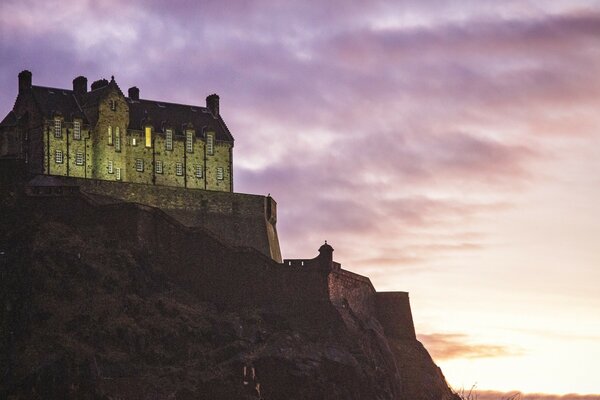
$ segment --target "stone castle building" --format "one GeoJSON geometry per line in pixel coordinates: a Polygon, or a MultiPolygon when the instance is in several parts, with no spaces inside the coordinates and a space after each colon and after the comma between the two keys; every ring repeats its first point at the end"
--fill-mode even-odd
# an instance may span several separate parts
{"type": "Polygon", "coordinates": [[[333,258],[333,248],[325,242],[316,258],[282,260],[276,227],[278,206],[271,197],[233,192],[232,169],[233,138],[219,113],[219,97],[214,94],[207,97],[206,107],[175,104],[140,99],[138,88],[130,88],[125,98],[114,79],[95,81],[88,92],[86,77],[74,78],[72,90],[33,86],[31,71],[22,71],[18,78],[18,94],[14,107],[0,124],[0,183],[24,175],[26,194],[30,202],[41,208],[49,215],[68,220],[75,218],[87,227],[108,220],[126,239],[119,245],[132,246],[151,262],[169,266],[175,276],[193,285],[193,289],[208,300],[226,304],[264,304],[293,305],[305,309],[313,304],[317,311],[333,306],[345,322],[351,326],[370,325],[372,321],[390,337],[403,340],[416,340],[407,292],[377,292],[368,278],[343,269],[333,258]]]}
{"type": "Polygon", "coordinates": [[[206,98],[206,107],[177,104],[141,99],[139,88],[131,87],[125,97],[113,77],[110,81],[103,79],[94,82],[88,91],[87,78],[80,76],[74,79],[72,90],[32,85],[32,73],[25,70],[18,75],[18,94],[14,107],[0,124],[0,156],[13,156],[25,160],[31,173],[94,179],[233,192],[232,167],[232,152],[234,140],[219,112],[219,95],[213,94],[206,98]]]}

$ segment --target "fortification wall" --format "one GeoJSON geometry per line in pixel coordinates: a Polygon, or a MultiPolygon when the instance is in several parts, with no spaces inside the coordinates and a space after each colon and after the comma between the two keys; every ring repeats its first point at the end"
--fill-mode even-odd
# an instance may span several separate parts
{"type": "Polygon", "coordinates": [[[276,226],[276,202],[270,197],[247,194],[211,191],[163,186],[157,186],[134,183],[60,177],[63,181],[77,184],[82,192],[113,197],[120,200],[148,205],[159,208],[173,217],[182,224],[189,227],[202,227],[227,245],[251,247],[278,262],[282,262],[276,226]]]}
{"type": "Polygon", "coordinates": [[[342,269],[335,271],[331,271],[328,277],[328,289],[330,299],[335,306],[349,306],[353,313],[365,320],[376,315],[375,310],[375,290],[369,279],[360,275],[342,269]]]}
{"type": "Polygon", "coordinates": [[[399,339],[403,339],[416,340],[415,330],[410,306],[409,297],[407,292],[377,292],[375,295],[375,301],[377,313],[377,317],[384,329],[386,336],[399,339]]]}
{"type": "Polygon", "coordinates": [[[30,197],[26,200],[47,218],[67,222],[70,226],[81,227],[86,236],[104,240],[105,245],[114,247],[115,251],[126,249],[137,258],[140,264],[157,274],[164,274],[164,279],[174,280],[202,299],[228,307],[260,306],[283,307],[289,310],[314,313],[316,318],[334,312],[327,298],[327,275],[316,271],[310,271],[288,268],[251,248],[235,248],[222,243],[201,228],[187,228],[169,215],[155,208],[131,203],[93,204],[94,199],[80,195],[68,197],[30,197]]]}

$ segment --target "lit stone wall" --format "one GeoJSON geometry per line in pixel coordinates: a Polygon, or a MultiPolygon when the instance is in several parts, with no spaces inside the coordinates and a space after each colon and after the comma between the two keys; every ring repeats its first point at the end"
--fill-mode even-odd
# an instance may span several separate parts
{"type": "Polygon", "coordinates": [[[82,192],[107,196],[129,202],[143,204],[159,208],[186,226],[203,228],[228,245],[252,247],[268,257],[278,262],[282,262],[276,226],[276,202],[270,197],[256,195],[182,188],[166,186],[157,186],[127,182],[113,182],[101,180],[65,178],[65,183],[78,185],[82,192]]]}
{"type": "Polygon", "coordinates": [[[55,133],[54,120],[49,120],[45,121],[42,131],[42,139],[44,143],[43,150],[43,172],[50,175],[55,175],[79,177],[91,177],[93,173],[93,160],[92,144],[90,138],[89,126],[81,125],[81,134],[80,139],[76,139],[74,133],[74,122],[66,121],[60,116],[61,124],[61,134],[58,138],[55,133]],[[77,165],[77,152],[81,152],[83,159],[83,165],[77,165]],[[62,152],[62,162],[57,162],[56,153],[57,150],[62,152]]]}
{"type": "Polygon", "coordinates": [[[166,149],[165,127],[159,126],[157,122],[148,121],[151,128],[151,146],[146,146],[145,131],[129,130],[129,108],[127,100],[114,88],[98,104],[98,120],[96,126],[92,128],[82,125],[82,140],[75,140],[73,134],[73,122],[62,120],[62,137],[54,137],[54,120],[45,120],[43,131],[43,170],[46,174],[138,183],[152,185],[171,186],[232,192],[232,144],[215,141],[213,155],[207,152],[205,134],[216,136],[215,132],[205,132],[189,127],[193,135],[192,152],[186,150],[186,138],[181,133],[181,127],[173,127],[173,142],[172,149],[166,149]],[[77,152],[83,152],[85,165],[79,166],[76,162],[77,152]],[[62,151],[63,159],[62,163],[56,163],[55,158],[56,149],[62,151]],[[217,176],[219,167],[223,172],[222,176],[217,176]],[[157,162],[162,163],[162,170],[157,168],[157,162]],[[113,138],[109,141],[109,126],[113,138]],[[178,172],[177,164],[181,164],[181,168],[178,172]],[[120,133],[117,138],[117,127],[120,133]]]}

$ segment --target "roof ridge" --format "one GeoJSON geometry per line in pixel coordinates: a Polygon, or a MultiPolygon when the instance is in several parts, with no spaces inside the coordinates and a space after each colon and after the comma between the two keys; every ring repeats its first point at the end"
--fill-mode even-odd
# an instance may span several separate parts
{"type": "Polygon", "coordinates": [[[150,102],[163,104],[168,105],[180,106],[185,107],[193,107],[205,110],[207,109],[207,107],[188,104],[176,103],[168,102],[159,100],[145,99],[132,100],[130,99],[132,98],[128,97],[126,98],[130,100],[133,102],[139,102],[137,103],[146,102],[150,102]]]}
{"type": "Polygon", "coordinates": [[[59,88],[51,87],[36,85],[32,85],[32,89],[35,88],[46,89],[50,90],[65,91],[73,93],[73,90],[69,89],[59,88]]]}

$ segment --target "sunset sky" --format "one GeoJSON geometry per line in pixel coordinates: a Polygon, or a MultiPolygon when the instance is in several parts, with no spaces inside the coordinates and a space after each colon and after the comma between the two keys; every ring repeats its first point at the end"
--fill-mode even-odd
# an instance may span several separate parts
{"type": "Polygon", "coordinates": [[[83,74],[90,82],[113,75],[123,91],[138,85],[142,98],[201,105],[213,91],[221,96],[221,112],[236,140],[234,152],[234,191],[272,195],[278,202],[278,228],[284,258],[312,258],[325,239],[335,248],[334,258],[347,269],[369,276],[377,289],[409,291],[418,334],[455,389],[476,387],[485,390],[556,394],[598,394],[584,399],[600,399],[600,1],[571,0],[355,1],[138,1],[52,1],[0,0],[0,120],[12,108],[17,92],[17,74],[25,68],[33,72],[33,85],[72,88],[72,78],[83,74]]]}

